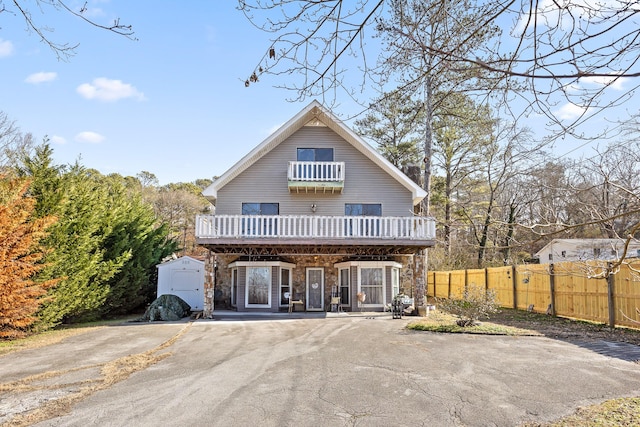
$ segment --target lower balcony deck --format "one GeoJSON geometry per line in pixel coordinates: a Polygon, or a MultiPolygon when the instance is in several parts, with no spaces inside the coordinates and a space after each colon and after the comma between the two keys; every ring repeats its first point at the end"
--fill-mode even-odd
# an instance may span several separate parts
{"type": "Polygon", "coordinates": [[[435,245],[435,219],[428,217],[326,216],[305,215],[297,216],[271,215],[199,215],[196,221],[196,242],[217,253],[256,255],[314,254],[353,255],[411,254],[435,245]]]}

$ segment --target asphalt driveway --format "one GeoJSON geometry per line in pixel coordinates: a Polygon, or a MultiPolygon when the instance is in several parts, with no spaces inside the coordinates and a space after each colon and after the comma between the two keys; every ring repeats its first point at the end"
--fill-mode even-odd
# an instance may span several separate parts
{"type": "Polygon", "coordinates": [[[389,316],[345,316],[336,318],[236,320],[141,324],[104,327],[43,348],[20,351],[0,357],[0,423],[21,420],[27,425],[39,418],[38,426],[186,426],[195,425],[228,426],[384,426],[514,426],[528,421],[545,422],[572,413],[576,408],[616,397],[640,396],[640,364],[603,355],[584,347],[541,337],[450,335],[409,331],[403,328],[410,319],[394,320],[389,316]],[[29,419],[23,415],[37,407],[39,411],[29,419]]]}

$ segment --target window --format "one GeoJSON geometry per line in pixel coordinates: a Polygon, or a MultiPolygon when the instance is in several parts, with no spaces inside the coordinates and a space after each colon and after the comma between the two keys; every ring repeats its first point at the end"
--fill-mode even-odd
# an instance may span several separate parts
{"type": "MultiPolygon", "coordinates": [[[[268,236],[277,234],[277,222],[276,218],[242,218],[242,235],[259,236],[268,236]]],[[[279,203],[242,203],[242,215],[261,215],[274,216],[279,214],[279,203]]]]}
{"type": "MultiPolygon", "coordinates": [[[[347,235],[354,236],[380,236],[380,222],[378,219],[366,218],[345,219],[345,227],[347,235]]],[[[382,209],[381,204],[345,204],[345,216],[361,216],[365,217],[378,216],[382,216],[382,209]]]]}
{"type": "Polygon", "coordinates": [[[236,307],[237,305],[237,297],[238,285],[237,268],[233,268],[231,271],[231,306],[236,307]]]}
{"type": "Polygon", "coordinates": [[[280,271],[280,305],[285,306],[289,304],[289,299],[285,295],[291,292],[291,270],[288,268],[281,268],[280,271]]]}
{"type": "Polygon", "coordinates": [[[599,248],[595,248],[594,247],[593,252],[594,257],[599,257],[601,254],[601,249],[599,248]]]}
{"type": "Polygon", "coordinates": [[[391,271],[391,285],[392,293],[391,298],[393,299],[396,295],[400,294],[400,274],[399,276],[400,271],[399,268],[392,268],[391,271]]]}
{"type": "Polygon", "coordinates": [[[345,215],[350,216],[382,216],[382,211],[381,204],[345,204],[345,215]]]}
{"type": "Polygon", "coordinates": [[[350,268],[339,269],[339,288],[340,304],[346,305],[350,305],[350,268]]]}
{"type": "Polygon", "coordinates": [[[566,258],[566,252],[564,249],[561,253],[561,256],[564,258],[566,258]]]}
{"type": "Polygon", "coordinates": [[[242,203],[242,215],[279,215],[279,203],[242,203]]]}
{"type": "Polygon", "coordinates": [[[309,162],[304,164],[298,164],[296,174],[299,178],[312,179],[326,178],[329,173],[329,169],[327,165],[319,164],[313,164],[320,162],[333,162],[334,159],[333,148],[297,148],[297,160],[300,162],[309,162]]]}
{"type": "Polygon", "coordinates": [[[383,276],[384,268],[360,268],[360,291],[364,293],[366,297],[364,304],[367,305],[383,305],[384,301],[383,276]]]}
{"type": "Polygon", "coordinates": [[[299,161],[322,162],[326,161],[331,162],[334,160],[333,148],[297,148],[297,160],[299,161]]]}
{"type": "Polygon", "coordinates": [[[268,308],[271,304],[271,267],[246,267],[246,287],[245,306],[250,307],[268,308]]]}

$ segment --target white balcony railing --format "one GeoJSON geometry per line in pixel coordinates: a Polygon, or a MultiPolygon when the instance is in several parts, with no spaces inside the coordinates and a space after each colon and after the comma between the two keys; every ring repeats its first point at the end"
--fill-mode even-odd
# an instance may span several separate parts
{"type": "Polygon", "coordinates": [[[322,162],[300,161],[291,161],[288,165],[288,180],[292,182],[343,182],[345,178],[345,166],[344,162],[322,162]]]}
{"type": "Polygon", "coordinates": [[[326,239],[389,239],[430,240],[435,239],[435,219],[428,217],[390,217],[368,216],[302,216],[264,215],[199,215],[196,219],[196,238],[256,238],[301,239],[319,238],[326,239]]]}

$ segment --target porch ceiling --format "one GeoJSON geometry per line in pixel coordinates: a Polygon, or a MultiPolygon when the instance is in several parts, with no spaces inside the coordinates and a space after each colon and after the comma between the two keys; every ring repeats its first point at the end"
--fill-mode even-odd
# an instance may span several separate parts
{"type": "Polygon", "coordinates": [[[309,241],[290,243],[267,241],[263,239],[230,239],[228,240],[199,238],[197,243],[215,253],[222,254],[255,255],[381,255],[409,255],[430,247],[434,247],[435,242],[430,240],[396,240],[385,242],[366,240],[350,240],[347,245],[345,242],[327,241],[316,239],[309,241]]]}

